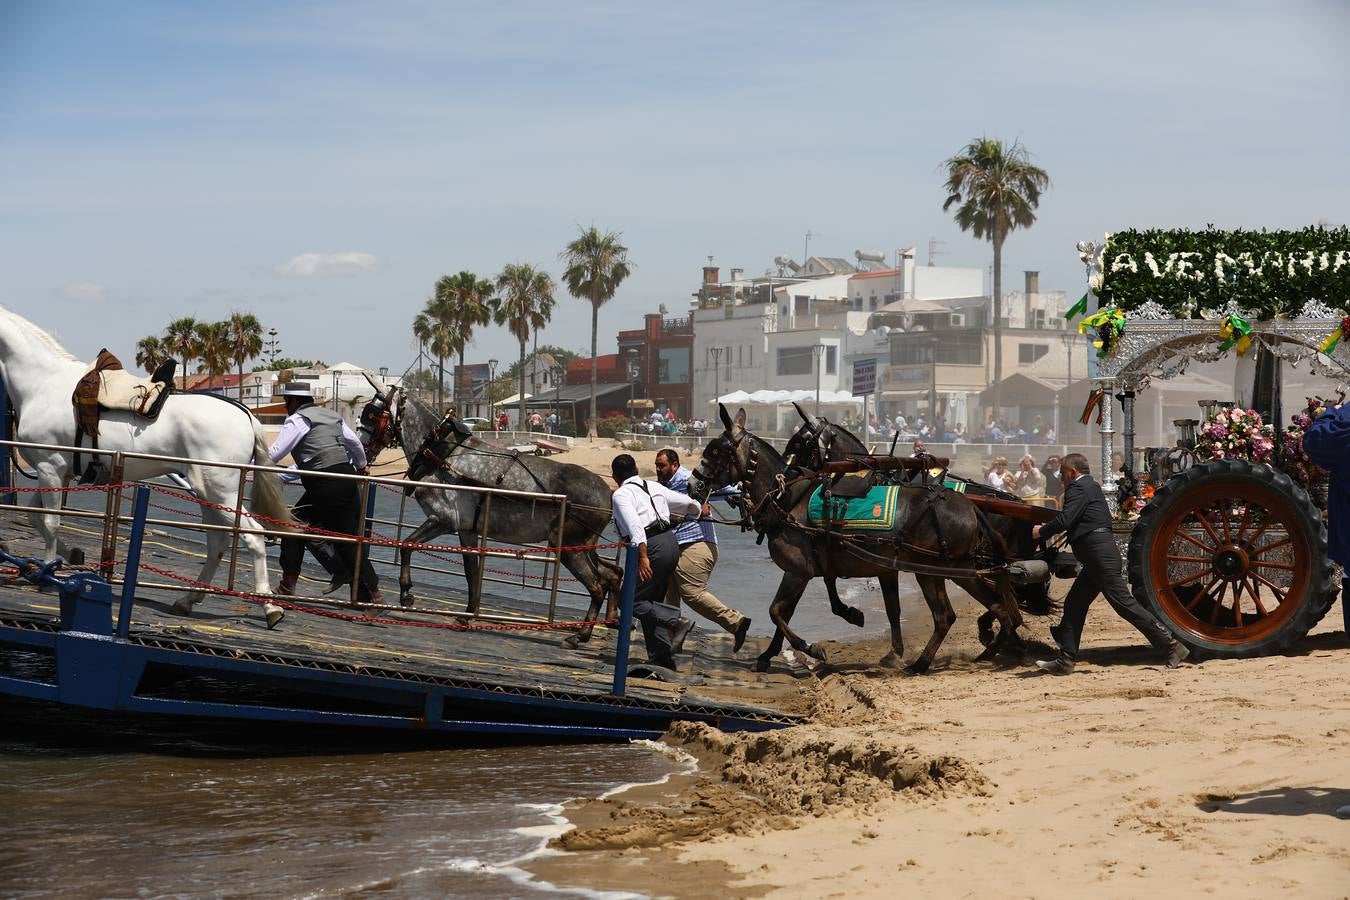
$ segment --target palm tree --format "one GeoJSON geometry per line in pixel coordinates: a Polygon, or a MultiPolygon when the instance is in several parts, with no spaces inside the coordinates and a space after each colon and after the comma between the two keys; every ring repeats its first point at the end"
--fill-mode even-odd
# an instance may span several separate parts
{"type": "Polygon", "coordinates": [[[523,428],[525,421],[525,372],[526,344],[532,332],[544,327],[551,317],[555,302],[554,296],[555,284],[547,273],[528,264],[507,264],[496,278],[497,296],[493,301],[493,319],[497,324],[505,325],[519,343],[518,389],[519,409],[517,428],[523,428]]]}
{"type": "MultiPolygon", "coordinates": [[[[462,271],[454,276],[445,276],[437,282],[436,293],[438,297],[444,296],[454,326],[455,344],[459,359],[458,373],[461,379],[465,370],[465,353],[475,328],[490,323],[492,316],[491,298],[494,292],[493,284],[467,271],[462,271]]],[[[462,399],[459,395],[460,382],[457,378],[455,386],[455,397],[458,407],[462,411],[462,399]]]]}
{"type": "Polygon", "coordinates": [[[216,377],[222,375],[227,371],[232,360],[232,346],[229,321],[199,323],[197,327],[198,345],[198,354],[203,362],[199,369],[208,375],[208,390],[216,377]]]}
{"type": "Polygon", "coordinates": [[[1028,152],[1018,140],[1008,147],[1000,140],[983,137],[971,141],[960,153],[943,162],[947,172],[945,188],[948,194],[942,210],[957,206],[954,218],[963,231],[969,231],[978,239],[989,240],[993,246],[994,361],[994,417],[999,418],[1001,403],[1002,359],[1001,326],[1002,314],[1001,269],[1003,243],[1014,229],[1030,227],[1035,221],[1035,213],[1042,193],[1050,187],[1050,179],[1045,170],[1032,164],[1028,152]]]}
{"type": "Polygon", "coordinates": [[[172,353],[167,348],[164,340],[157,336],[152,335],[141,339],[136,346],[136,364],[148,373],[153,373],[159,366],[172,357],[172,353]]]}
{"type": "Polygon", "coordinates": [[[258,356],[262,351],[263,345],[262,340],[263,330],[260,323],[252,313],[233,312],[227,323],[229,338],[230,357],[234,361],[239,379],[239,399],[242,404],[244,397],[243,366],[245,362],[258,356]]]}
{"type": "Polygon", "coordinates": [[[412,328],[415,336],[438,360],[438,367],[436,400],[438,409],[443,409],[444,379],[444,359],[453,352],[456,346],[453,320],[448,315],[448,311],[444,297],[435,295],[427,300],[424,310],[415,317],[412,328]]]}
{"type": "Polygon", "coordinates": [[[164,336],[165,349],[171,354],[179,358],[181,365],[180,371],[185,380],[190,372],[188,362],[200,355],[198,343],[198,324],[193,317],[183,317],[172,321],[167,327],[164,336]]]}
{"type": "Polygon", "coordinates": [[[592,307],[591,326],[591,383],[588,437],[593,440],[597,437],[597,362],[598,312],[600,307],[614,297],[619,285],[632,273],[627,258],[627,249],[620,241],[621,233],[612,232],[600,233],[593,224],[589,229],[581,230],[578,238],[569,243],[560,257],[566,265],[563,277],[570,293],[577,298],[589,301],[592,307]]]}

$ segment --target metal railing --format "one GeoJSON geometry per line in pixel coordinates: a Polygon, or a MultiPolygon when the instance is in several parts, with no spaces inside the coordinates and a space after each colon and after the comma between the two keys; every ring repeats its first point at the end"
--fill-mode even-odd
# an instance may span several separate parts
{"type": "MultiPolygon", "coordinates": [[[[296,471],[258,464],[196,460],[157,454],[0,440],[0,453],[6,480],[0,486],[0,509],[56,516],[58,529],[63,519],[98,521],[99,561],[92,566],[107,583],[122,586],[116,634],[127,637],[137,589],[188,590],[257,600],[262,595],[236,590],[240,536],[246,532],[279,540],[312,539],[355,546],[350,595],[346,603],[315,597],[292,598],[266,595],[268,600],[304,611],[295,601],[308,605],[408,612],[404,607],[359,601],[362,561],[395,567],[400,560],[383,560],[369,554],[372,547],[387,547],[401,553],[474,554],[480,561],[470,595],[480,598],[473,611],[418,608],[418,615],[447,616],[473,622],[566,627],[572,622],[558,620],[558,595],[590,598],[589,592],[560,586],[568,508],[578,506],[565,495],[420,481],[416,489],[473,495],[479,502],[477,546],[410,544],[404,534],[416,527],[405,521],[408,482],[400,479],[328,472],[305,472],[303,477],[351,481],[359,485],[360,517],[354,536],[283,523],[244,510],[249,478],[275,477],[296,471]],[[142,579],[141,551],[150,529],[229,534],[227,587],[220,589],[184,578],[178,583],[142,579]],[[108,461],[108,485],[53,488],[17,487],[9,474],[14,450],[86,454],[108,461]],[[491,536],[493,499],[540,504],[557,508],[556,540],[543,544],[507,544],[491,536]],[[237,487],[231,504],[207,501],[188,492],[135,480],[162,477],[165,464],[176,469],[196,466],[237,471],[237,487]],[[545,616],[518,611],[508,615],[484,611],[482,588],[485,582],[549,591],[545,616]],[[193,504],[233,515],[229,525],[151,515],[151,507],[191,517],[193,504]],[[61,492],[63,503],[57,508],[19,506],[18,493],[61,492]],[[381,488],[401,494],[397,520],[376,516],[376,497],[381,488]],[[74,508],[66,502],[72,492],[105,491],[104,510],[74,508]],[[518,560],[522,566],[520,580],[488,573],[488,560],[518,560]],[[154,494],[179,500],[187,509],[151,503],[154,494]],[[525,564],[539,564],[543,573],[525,576],[525,564]],[[376,534],[375,526],[395,528],[393,538],[376,534]],[[124,547],[119,578],[118,551],[124,547]],[[244,526],[245,516],[259,527],[244,526]],[[129,498],[133,509],[123,510],[129,498]]],[[[613,692],[623,694],[631,627],[631,608],[636,576],[635,553],[626,553],[613,692]]],[[[464,569],[410,564],[410,569],[430,574],[467,576],[464,569]]],[[[596,544],[596,552],[617,544],[596,544]]]]}

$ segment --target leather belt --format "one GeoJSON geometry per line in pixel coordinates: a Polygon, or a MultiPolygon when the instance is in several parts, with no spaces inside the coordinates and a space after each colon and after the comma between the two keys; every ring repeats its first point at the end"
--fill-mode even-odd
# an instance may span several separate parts
{"type": "Polygon", "coordinates": [[[663,533],[671,529],[671,524],[659,521],[643,528],[647,537],[650,538],[663,533]]]}

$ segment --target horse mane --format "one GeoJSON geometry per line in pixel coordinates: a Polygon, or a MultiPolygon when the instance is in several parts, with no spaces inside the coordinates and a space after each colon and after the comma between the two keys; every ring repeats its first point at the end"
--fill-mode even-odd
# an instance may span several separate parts
{"type": "Polygon", "coordinates": [[[52,351],[56,355],[66,360],[80,362],[77,358],[68,351],[48,333],[24,317],[0,305],[0,317],[6,318],[25,331],[35,340],[52,351]]]}

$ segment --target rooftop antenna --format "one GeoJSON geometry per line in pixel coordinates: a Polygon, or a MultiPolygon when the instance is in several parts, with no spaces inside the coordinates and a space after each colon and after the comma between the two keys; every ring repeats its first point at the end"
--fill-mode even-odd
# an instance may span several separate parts
{"type": "Polygon", "coordinates": [[[709,266],[711,266],[712,265],[714,260],[714,256],[710,254],[706,257],[708,261],[709,266]]]}
{"type": "Polygon", "coordinates": [[[928,260],[927,265],[932,268],[935,264],[934,260],[936,256],[945,255],[945,251],[938,248],[945,246],[946,241],[940,241],[934,237],[930,237],[928,244],[928,260]]]}
{"type": "Polygon", "coordinates": [[[808,228],[805,234],[804,253],[803,266],[810,259],[809,251],[809,243],[812,238],[822,236],[818,233],[814,232],[808,228]]]}

